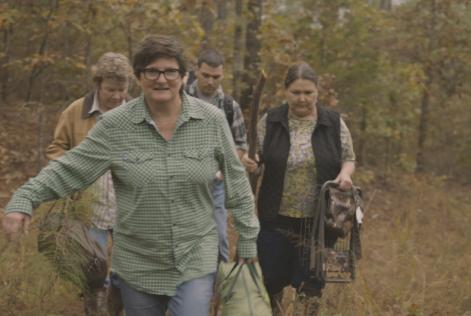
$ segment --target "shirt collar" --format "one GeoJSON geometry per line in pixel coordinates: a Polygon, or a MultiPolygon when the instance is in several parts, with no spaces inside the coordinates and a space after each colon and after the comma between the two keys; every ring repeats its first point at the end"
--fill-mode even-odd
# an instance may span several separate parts
{"type": "Polygon", "coordinates": [[[99,105],[98,96],[98,92],[97,89],[94,93],[92,106],[90,110],[88,112],[90,115],[96,112],[100,113],[101,114],[102,112],[99,105]]]}
{"type": "MultiPolygon", "coordinates": [[[[287,125],[289,108],[288,104],[284,101],[283,103],[279,110],[277,111],[267,119],[270,121],[277,122],[281,122],[287,125]]],[[[317,112],[317,116],[316,120],[318,125],[322,125],[329,126],[333,125],[330,122],[327,117],[326,110],[323,106],[318,103],[316,104],[317,112]]]]}
{"type": "MultiPolygon", "coordinates": [[[[201,98],[201,92],[200,92],[197,84],[198,80],[197,79],[193,82],[192,82],[188,88],[188,93],[192,96],[196,97],[201,98]]],[[[212,98],[216,99],[218,101],[224,98],[224,94],[223,90],[221,86],[219,86],[216,91],[216,93],[212,98]]]]}
{"type": "MultiPolygon", "coordinates": [[[[88,113],[90,116],[96,112],[100,113],[98,114],[103,114],[104,112],[100,107],[99,101],[98,98],[98,90],[95,90],[93,97],[93,102],[91,107],[88,113]]],[[[120,106],[126,103],[126,99],[119,105],[120,106]]]]}
{"type": "MultiPolygon", "coordinates": [[[[183,123],[191,119],[203,119],[205,116],[201,108],[196,104],[196,100],[192,98],[185,93],[183,93],[182,97],[182,112],[178,120],[183,123]]],[[[143,94],[137,98],[133,104],[129,108],[131,121],[135,124],[139,124],[143,122],[149,123],[153,121],[149,111],[145,103],[144,96],[143,94]]]]}

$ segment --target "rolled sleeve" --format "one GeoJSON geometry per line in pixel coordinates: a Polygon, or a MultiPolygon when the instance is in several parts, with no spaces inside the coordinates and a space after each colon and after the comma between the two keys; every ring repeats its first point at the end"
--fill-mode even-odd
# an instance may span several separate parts
{"type": "Polygon", "coordinates": [[[86,187],[93,183],[98,177],[105,173],[110,164],[109,155],[108,137],[106,128],[103,123],[97,125],[89,136],[78,146],[68,151],[57,160],[51,161],[36,177],[32,178],[17,190],[6,207],[6,212],[21,212],[29,214],[41,203],[47,201],[61,198],[86,187]]]}
{"type": "Polygon", "coordinates": [[[247,135],[244,120],[241,109],[239,105],[236,101],[233,101],[233,109],[234,113],[232,126],[231,127],[231,131],[234,141],[236,148],[240,150],[247,151],[248,148],[247,143],[247,135]]]}
{"type": "Polygon", "coordinates": [[[263,152],[263,147],[266,131],[266,124],[267,114],[264,114],[257,124],[257,140],[258,152],[261,153],[263,152]]]}
{"type": "Polygon", "coordinates": [[[341,159],[342,157],[342,161],[355,161],[356,157],[355,156],[351,134],[343,119],[340,119],[340,135],[342,154],[341,159]]]}
{"type": "Polygon", "coordinates": [[[222,115],[218,122],[221,126],[219,136],[220,150],[218,157],[220,168],[223,172],[225,185],[225,196],[226,208],[231,209],[233,214],[236,228],[239,234],[239,238],[237,249],[239,257],[244,258],[249,258],[257,256],[256,241],[259,230],[259,222],[255,213],[255,208],[254,199],[249,182],[244,169],[237,156],[228,125],[222,115]]]}

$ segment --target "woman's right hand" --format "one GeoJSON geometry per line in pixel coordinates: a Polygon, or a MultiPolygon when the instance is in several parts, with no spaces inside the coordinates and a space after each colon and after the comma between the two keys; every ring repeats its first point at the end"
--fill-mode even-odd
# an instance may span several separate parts
{"type": "Polygon", "coordinates": [[[27,233],[28,231],[31,220],[31,216],[25,213],[19,212],[11,212],[4,215],[3,220],[3,229],[6,236],[7,240],[11,241],[16,239],[20,233],[27,233]]]}
{"type": "Polygon", "coordinates": [[[244,166],[249,173],[253,173],[257,171],[259,166],[257,162],[258,161],[259,161],[258,155],[255,156],[255,160],[250,159],[247,152],[245,152],[242,156],[241,161],[244,166]]]}

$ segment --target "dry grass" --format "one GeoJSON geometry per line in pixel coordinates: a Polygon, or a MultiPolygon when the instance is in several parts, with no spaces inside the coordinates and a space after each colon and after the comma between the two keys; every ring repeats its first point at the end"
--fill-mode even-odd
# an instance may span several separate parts
{"type": "MultiPolygon", "coordinates": [[[[437,177],[428,176],[398,175],[389,177],[384,181],[372,180],[368,173],[359,171],[357,182],[363,189],[367,206],[362,235],[363,256],[357,268],[357,279],[352,284],[328,284],[321,299],[320,316],[362,316],[366,315],[379,316],[433,316],[471,316],[471,200],[470,189],[437,177]]],[[[292,316],[294,293],[291,289],[286,289],[283,301],[286,316],[292,316]]]]}
{"type": "MultiPolygon", "coordinates": [[[[346,285],[328,285],[322,298],[320,315],[336,316],[391,315],[425,316],[432,315],[471,315],[471,215],[469,189],[456,184],[451,184],[440,178],[401,176],[387,182],[363,185],[368,207],[362,234],[363,248],[363,257],[358,268],[358,277],[354,283],[346,285]]],[[[57,278],[50,265],[36,250],[35,229],[18,244],[7,246],[4,239],[0,238],[1,259],[0,264],[0,315],[82,315],[82,306],[78,295],[79,291],[71,285],[57,278]]],[[[286,305],[290,303],[288,294],[285,298],[286,305]]]]}
{"type": "MultiPolygon", "coordinates": [[[[367,315],[416,316],[443,315],[458,316],[471,316],[471,188],[448,182],[444,179],[429,176],[419,177],[404,175],[386,177],[384,181],[372,180],[371,173],[360,171],[355,179],[364,190],[367,212],[362,233],[363,259],[359,262],[357,281],[347,285],[328,285],[321,301],[320,316],[362,316],[367,315]]],[[[0,235],[0,316],[82,315],[82,306],[79,296],[79,290],[68,283],[57,278],[53,269],[43,256],[37,253],[36,242],[37,231],[33,228],[31,233],[19,243],[8,245],[0,235]]],[[[36,143],[35,137],[25,139],[23,135],[34,135],[34,117],[12,114],[3,118],[0,127],[0,188],[0,206],[4,206],[14,188],[35,172],[35,153],[29,153],[36,143]],[[18,126],[24,126],[24,119],[28,121],[28,131],[18,134],[18,126]]],[[[55,117],[46,121],[51,125],[55,125],[55,117]]],[[[290,305],[290,298],[288,294],[285,298],[285,304],[290,305]]],[[[235,240],[235,234],[231,231],[231,239],[235,240]]],[[[0,207],[0,220],[3,211],[0,207]]]]}
{"type": "Polygon", "coordinates": [[[471,315],[471,266],[471,212],[469,190],[458,185],[447,184],[445,180],[429,177],[418,178],[410,176],[403,176],[392,180],[382,186],[367,186],[367,193],[378,190],[373,201],[369,207],[362,235],[363,247],[363,257],[358,268],[358,278],[354,283],[346,286],[338,285],[328,285],[323,298],[320,315],[410,315],[471,315]]]}
{"type": "Polygon", "coordinates": [[[38,253],[36,245],[37,241],[37,219],[33,223],[33,228],[28,235],[16,242],[7,244],[2,234],[0,241],[0,315],[11,316],[39,316],[46,315],[50,316],[57,315],[83,315],[83,310],[78,288],[60,279],[46,258],[38,253]]]}
{"type": "MultiPolygon", "coordinates": [[[[347,285],[328,285],[322,298],[320,315],[337,316],[390,315],[426,316],[433,315],[442,316],[471,315],[471,215],[469,189],[455,184],[447,184],[446,180],[430,177],[417,178],[412,176],[401,176],[382,184],[374,183],[363,185],[367,204],[377,190],[368,208],[362,233],[363,257],[359,264],[357,281],[347,285]]],[[[48,262],[36,250],[36,234],[33,228],[33,232],[19,243],[5,247],[5,239],[0,239],[1,260],[0,265],[0,315],[81,315],[82,306],[78,296],[79,290],[57,278],[48,262]]],[[[285,298],[285,304],[290,305],[289,294],[285,298]]]]}

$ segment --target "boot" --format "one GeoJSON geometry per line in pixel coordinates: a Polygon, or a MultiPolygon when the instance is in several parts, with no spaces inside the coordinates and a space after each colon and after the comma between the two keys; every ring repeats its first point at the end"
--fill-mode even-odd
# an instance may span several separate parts
{"type": "Polygon", "coordinates": [[[89,290],[85,291],[83,295],[84,307],[84,311],[86,316],[107,316],[108,314],[107,306],[106,301],[106,289],[102,289],[94,290],[89,290]]]}
{"type": "Polygon", "coordinates": [[[306,306],[306,295],[303,293],[299,293],[296,297],[295,301],[294,306],[293,316],[305,316],[306,306]]]}
{"type": "Polygon", "coordinates": [[[107,297],[107,290],[104,288],[96,291],[97,305],[97,315],[100,316],[108,316],[107,297]]]}
{"type": "Polygon", "coordinates": [[[96,316],[98,311],[97,304],[97,299],[95,293],[87,290],[83,293],[84,313],[87,316],[96,316]]]}
{"type": "Polygon", "coordinates": [[[122,315],[122,314],[124,307],[121,297],[120,289],[112,285],[111,284],[108,288],[107,302],[108,310],[108,315],[111,316],[118,316],[122,315]]]}
{"type": "Polygon", "coordinates": [[[283,308],[282,302],[283,296],[283,291],[280,292],[272,295],[270,295],[270,299],[273,316],[284,316],[285,314],[283,308]]]}
{"type": "Polygon", "coordinates": [[[315,296],[307,296],[303,293],[300,293],[297,298],[295,303],[293,316],[317,316],[319,311],[320,303],[320,298],[315,296]]]}
{"type": "Polygon", "coordinates": [[[318,297],[310,297],[308,301],[306,303],[306,308],[305,315],[308,316],[317,316],[319,312],[320,306],[320,298],[318,297]]]}

